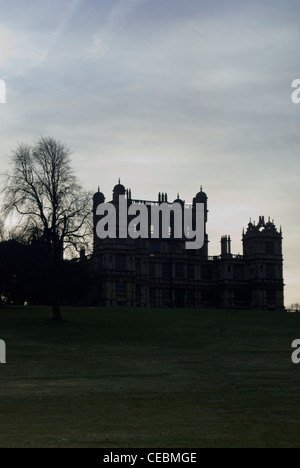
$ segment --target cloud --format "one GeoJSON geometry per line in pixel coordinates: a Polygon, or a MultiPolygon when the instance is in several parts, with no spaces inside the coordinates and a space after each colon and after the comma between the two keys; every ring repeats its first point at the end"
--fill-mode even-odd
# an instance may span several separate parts
{"type": "Polygon", "coordinates": [[[1,50],[0,65],[6,65],[10,59],[17,59],[10,66],[5,76],[11,77],[14,76],[22,76],[26,75],[36,68],[47,62],[49,56],[55,47],[57,43],[61,38],[75,15],[83,0],[70,0],[67,4],[55,27],[45,38],[43,33],[32,33],[28,31],[18,31],[13,34],[2,29],[0,31],[0,38],[1,50]]]}
{"type": "Polygon", "coordinates": [[[89,52],[89,56],[95,58],[99,58],[105,55],[109,50],[112,41],[115,35],[127,16],[140,4],[145,0],[120,0],[111,10],[107,16],[103,27],[98,30],[93,36],[92,41],[92,46],[89,52]]]}
{"type": "Polygon", "coordinates": [[[55,44],[63,34],[74,16],[77,12],[82,2],[82,0],[71,0],[67,5],[65,12],[60,19],[58,23],[57,29],[55,30],[50,39],[48,47],[46,51],[45,52],[45,58],[55,44]]]}
{"type": "Polygon", "coordinates": [[[10,59],[14,58],[18,55],[18,51],[17,42],[15,38],[14,34],[5,29],[6,28],[1,27],[0,30],[0,65],[2,69],[6,66],[10,59]]]}
{"type": "MultiPolygon", "coordinates": [[[[209,197],[209,222],[210,254],[219,254],[219,237],[224,234],[232,234],[234,252],[239,252],[241,229],[251,216],[269,215],[284,228],[286,267],[300,281],[300,268],[293,264],[297,247],[297,222],[300,178],[298,157],[300,107],[291,103],[291,81],[300,77],[296,59],[300,36],[296,13],[300,8],[287,9],[284,1],[246,3],[233,0],[226,2],[215,0],[163,0],[102,0],[72,0],[64,1],[30,0],[21,7],[19,0],[10,0],[0,22],[1,76],[9,74],[13,79],[8,81],[8,103],[0,108],[2,136],[0,146],[2,171],[6,157],[17,141],[30,142],[39,135],[52,135],[66,142],[74,150],[73,163],[87,189],[92,189],[100,183],[108,197],[118,176],[140,197],[151,198],[159,191],[169,191],[170,200],[178,192],[189,203],[202,184],[209,197]]],[[[296,284],[294,291],[288,285],[288,301],[297,301],[296,284]]]]}

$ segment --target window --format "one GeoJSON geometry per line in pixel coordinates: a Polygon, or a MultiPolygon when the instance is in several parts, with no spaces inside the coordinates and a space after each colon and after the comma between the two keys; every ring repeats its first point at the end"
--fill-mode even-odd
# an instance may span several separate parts
{"type": "Polygon", "coordinates": [[[137,284],[135,288],[136,292],[136,299],[139,300],[141,299],[141,285],[137,284]]]}
{"type": "Polygon", "coordinates": [[[168,289],[164,289],[162,292],[163,303],[165,304],[169,304],[170,303],[171,295],[170,290],[168,289]]]}
{"type": "Polygon", "coordinates": [[[241,289],[237,289],[233,291],[234,303],[235,301],[236,305],[244,305],[247,297],[247,293],[245,290],[241,289]]]}
{"type": "Polygon", "coordinates": [[[276,291],[271,290],[267,290],[266,295],[267,304],[268,303],[274,303],[272,304],[276,303],[276,291]]]}
{"type": "Polygon", "coordinates": [[[140,274],[141,272],[141,260],[138,258],[136,258],[135,261],[135,270],[137,274],[140,274]]]}
{"type": "Polygon", "coordinates": [[[116,270],[119,271],[125,271],[126,267],[126,260],[124,255],[118,254],[116,256],[116,270]]]}
{"type": "Polygon", "coordinates": [[[187,278],[190,280],[194,280],[195,276],[195,266],[192,264],[188,264],[187,267],[187,278]]]}
{"type": "Polygon", "coordinates": [[[188,257],[192,257],[196,256],[197,250],[193,249],[187,249],[189,250],[185,250],[187,251],[185,252],[188,257]]]}
{"type": "Polygon", "coordinates": [[[154,303],[155,305],[156,299],[156,289],[154,288],[150,288],[149,293],[149,298],[151,303],[153,304],[154,303]]]}
{"type": "Polygon", "coordinates": [[[274,280],[275,278],[275,265],[273,264],[267,264],[266,267],[266,279],[270,280],[274,280]]]}
{"type": "Polygon", "coordinates": [[[159,253],[161,250],[161,243],[159,242],[157,242],[153,240],[150,243],[150,252],[153,253],[159,253]]]}
{"type": "Polygon", "coordinates": [[[127,285],[126,283],[118,282],[116,285],[116,293],[118,297],[123,296],[121,297],[127,296],[127,285]]]}
{"type": "Polygon", "coordinates": [[[163,263],[162,266],[162,277],[165,279],[170,279],[171,275],[171,265],[168,263],[163,263]]]}
{"type": "Polygon", "coordinates": [[[240,281],[244,280],[244,266],[242,265],[234,265],[234,279],[238,281],[240,281]]]}
{"type": "Polygon", "coordinates": [[[205,290],[207,291],[202,291],[202,305],[206,306],[210,306],[215,305],[215,295],[214,291],[205,290]]]}
{"type": "Polygon", "coordinates": [[[176,279],[184,279],[184,264],[182,263],[176,263],[175,267],[175,271],[176,279]]]}
{"type": "Polygon", "coordinates": [[[187,291],[186,294],[186,300],[187,306],[192,307],[195,305],[195,292],[193,291],[187,291]]]}
{"type": "Polygon", "coordinates": [[[266,242],[266,254],[269,255],[274,255],[275,251],[274,244],[274,242],[266,242]]]}
{"type": "Polygon", "coordinates": [[[201,268],[201,280],[205,281],[209,281],[212,280],[212,267],[209,265],[203,265],[201,268]]]}
{"type": "Polygon", "coordinates": [[[171,242],[170,241],[168,245],[169,249],[169,253],[173,254],[177,253],[181,253],[182,251],[182,247],[175,243],[171,242]]]}
{"type": "Polygon", "coordinates": [[[155,264],[153,263],[149,263],[149,277],[152,279],[156,278],[155,277],[155,264]]]}

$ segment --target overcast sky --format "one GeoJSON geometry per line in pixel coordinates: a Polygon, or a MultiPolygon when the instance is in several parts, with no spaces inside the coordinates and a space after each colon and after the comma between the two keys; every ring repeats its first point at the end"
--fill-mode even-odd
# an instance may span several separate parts
{"type": "Polygon", "coordinates": [[[40,136],[52,136],[66,143],[73,151],[73,164],[84,187],[96,191],[98,184],[109,200],[118,177],[135,198],[156,199],[159,191],[168,193],[170,201],[178,194],[189,203],[202,185],[209,198],[209,255],[220,254],[220,235],[231,234],[234,253],[242,253],[241,234],[243,226],[263,215],[273,217],[278,228],[282,225],[284,241],[286,305],[300,300],[300,234],[299,183],[300,105],[291,103],[292,81],[300,76],[299,52],[300,36],[300,2],[296,0],[117,0],[0,0],[0,77],[7,83],[7,104],[0,104],[0,171],[7,170],[11,151],[18,142],[32,143],[40,136]]]}

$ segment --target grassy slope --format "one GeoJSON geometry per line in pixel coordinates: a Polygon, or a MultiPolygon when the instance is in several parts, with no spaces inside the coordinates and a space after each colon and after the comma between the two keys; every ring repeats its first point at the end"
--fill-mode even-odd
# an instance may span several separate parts
{"type": "Polygon", "coordinates": [[[66,323],[58,324],[46,320],[50,315],[49,308],[23,308],[0,309],[0,338],[7,342],[7,365],[0,365],[0,447],[253,447],[300,447],[300,440],[298,432],[300,411],[299,400],[300,367],[291,364],[291,342],[300,336],[300,314],[179,310],[109,309],[64,309],[63,313],[66,323]]]}

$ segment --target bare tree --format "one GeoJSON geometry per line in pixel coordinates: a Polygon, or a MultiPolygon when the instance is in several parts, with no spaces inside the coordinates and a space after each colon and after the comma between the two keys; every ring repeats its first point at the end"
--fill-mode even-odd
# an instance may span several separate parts
{"type": "Polygon", "coordinates": [[[3,191],[4,199],[3,210],[5,217],[16,213],[19,217],[19,230],[25,238],[29,240],[34,238],[40,241],[51,264],[51,278],[53,319],[58,321],[62,320],[59,304],[58,282],[60,265],[65,250],[79,250],[86,245],[91,229],[90,221],[91,209],[91,193],[84,192],[72,170],[70,162],[70,151],[66,145],[51,137],[42,137],[32,147],[22,143],[13,151],[12,160],[12,173],[5,173],[5,185],[3,191]]]}

